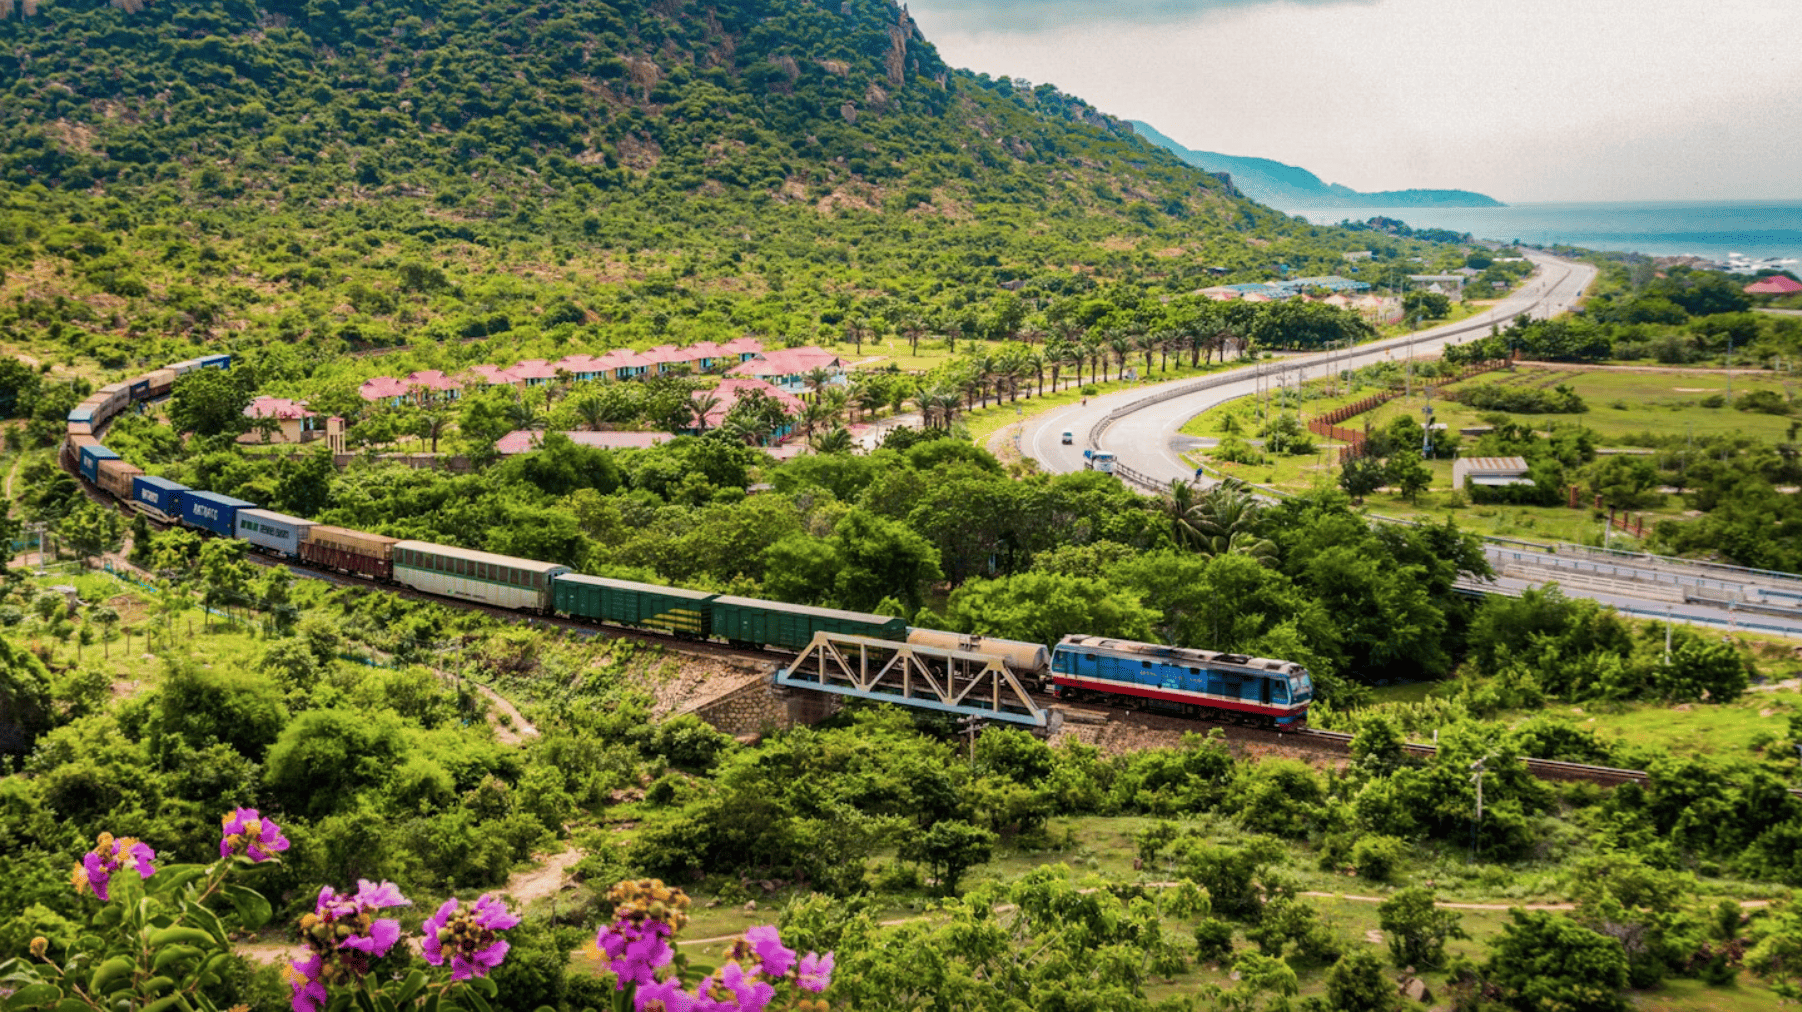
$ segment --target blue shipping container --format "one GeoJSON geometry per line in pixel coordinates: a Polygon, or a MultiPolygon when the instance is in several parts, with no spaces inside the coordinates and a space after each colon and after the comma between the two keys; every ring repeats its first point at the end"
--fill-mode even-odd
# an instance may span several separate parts
{"type": "Polygon", "coordinates": [[[130,399],[135,402],[147,395],[151,385],[148,376],[137,380],[132,381],[130,385],[130,399]]]}
{"type": "Polygon", "coordinates": [[[204,356],[198,360],[200,367],[207,368],[229,369],[231,365],[231,354],[220,354],[218,355],[204,356]]]}
{"type": "Polygon", "coordinates": [[[92,407],[79,407],[70,411],[67,416],[67,421],[75,423],[92,423],[93,419],[94,411],[92,407]]]}
{"type": "Polygon", "coordinates": [[[180,515],[180,505],[181,493],[187,490],[186,486],[168,479],[146,475],[137,475],[133,481],[133,499],[135,503],[165,519],[173,519],[180,515]]]}
{"type": "Polygon", "coordinates": [[[236,511],[241,508],[254,508],[255,504],[231,497],[203,491],[189,489],[181,495],[181,519],[183,523],[204,529],[223,536],[234,536],[236,511]]]}
{"type": "Polygon", "coordinates": [[[98,481],[98,465],[101,460],[110,460],[119,459],[119,455],[103,446],[83,446],[80,451],[79,469],[83,477],[90,481],[98,481]]]}

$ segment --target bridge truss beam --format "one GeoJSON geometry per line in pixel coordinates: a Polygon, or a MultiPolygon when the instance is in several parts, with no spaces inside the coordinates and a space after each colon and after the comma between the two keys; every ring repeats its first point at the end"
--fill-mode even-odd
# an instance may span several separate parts
{"type": "Polygon", "coordinates": [[[1051,714],[1036,704],[1000,657],[975,651],[939,648],[851,635],[818,632],[792,665],[778,672],[775,683],[782,687],[825,692],[856,698],[1047,728],[1051,714]]]}

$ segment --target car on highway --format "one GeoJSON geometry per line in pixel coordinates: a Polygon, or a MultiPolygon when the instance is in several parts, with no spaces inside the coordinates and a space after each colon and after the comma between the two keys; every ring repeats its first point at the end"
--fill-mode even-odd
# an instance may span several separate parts
{"type": "Polygon", "coordinates": [[[1072,445],[1074,441],[1073,432],[1067,431],[1062,433],[1061,439],[1062,445],[1072,445]]]}

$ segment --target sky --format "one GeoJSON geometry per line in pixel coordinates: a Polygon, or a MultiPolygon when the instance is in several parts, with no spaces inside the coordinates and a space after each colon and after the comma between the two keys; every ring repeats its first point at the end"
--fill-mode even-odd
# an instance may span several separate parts
{"type": "Polygon", "coordinates": [[[1442,0],[912,0],[913,19],[951,65],[1058,86],[1115,116],[1145,121],[1188,148],[1280,160],[1358,190],[1449,188],[1475,190],[1510,203],[1567,201],[1802,199],[1802,66],[1793,41],[1802,37],[1802,3],[1786,0],[1520,0],[1507,4],[1442,0]]]}

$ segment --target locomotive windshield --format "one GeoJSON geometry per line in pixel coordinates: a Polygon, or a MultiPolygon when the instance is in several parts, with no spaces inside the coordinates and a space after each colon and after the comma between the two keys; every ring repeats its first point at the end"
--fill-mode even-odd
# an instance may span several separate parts
{"type": "Polygon", "coordinates": [[[1292,702],[1298,703],[1310,700],[1312,693],[1312,682],[1310,677],[1305,671],[1298,674],[1291,675],[1289,679],[1292,702]]]}

